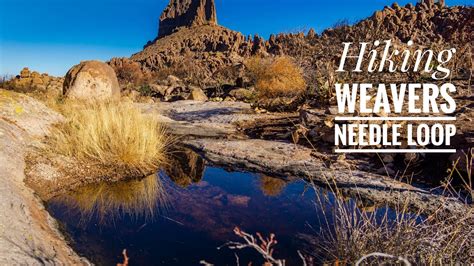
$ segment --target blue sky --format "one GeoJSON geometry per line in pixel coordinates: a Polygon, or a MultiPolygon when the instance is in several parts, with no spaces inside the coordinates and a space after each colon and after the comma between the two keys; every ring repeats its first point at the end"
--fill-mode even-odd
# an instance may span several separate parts
{"type": "MultiPolygon", "coordinates": [[[[105,61],[113,57],[129,56],[134,53],[140,51],[143,45],[156,37],[158,18],[162,10],[167,4],[168,0],[0,0],[0,74],[17,74],[23,66],[27,66],[31,69],[56,75],[64,75],[70,67],[82,60],[96,59],[105,61]]],[[[343,19],[354,21],[370,16],[373,12],[393,3],[388,0],[333,0],[329,1],[315,0],[216,0],[218,18],[219,24],[248,35],[256,33],[267,38],[271,33],[290,32],[314,28],[319,32],[343,19]]],[[[474,0],[447,0],[448,5],[467,4],[472,5],[474,0]]],[[[414,1],[401,0],[397,2],[402,5],[414,1]]]]}

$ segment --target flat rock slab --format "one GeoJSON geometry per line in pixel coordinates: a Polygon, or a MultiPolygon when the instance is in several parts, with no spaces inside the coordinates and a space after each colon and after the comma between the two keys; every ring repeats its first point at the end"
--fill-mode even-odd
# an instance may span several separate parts
{"type": "Polygon", "coordinates": [[[184,100],[173,102],[164,102],[156,104],[152,104],[142,103],[136,104],[145,114],[149,114],[156,119],[168,127],[170,133],[179,136],[213,138],[244,138],[243,134],[238,129],[236,125],[241,122],[255,121],[256,119],[273,118],[282,116],[278,114],[256,114],[249,104],[241,102],[233,102],[229,101],[219,102],[208,102],[184,100]]]}
{"type": "Polygon", "coordinates": [[[347,165],[336,163],[328,165],[324,159],[324,155],[307,148],[288,143],[253,139],[249,140],[227,140],[205,139],[184,140],[185,144],[202,155],[207,160],[216,165],[240,170],[259,172],[271,175],[278,175],[282,177],[297,177],[311,180],[320,185],[327,186],[336,184],[339,189],[351,196],[356,196],[375,204],[387,204],[392,207],[396,207],[403,203],[407,202],[410,209],[428,214],[434,213],[439,211],[448,213],[453,212],[464,211],[469,207],[455,199],[432,194],[426,191],[384,176],[356,170],[347,165]]]}
{"type": "Polygon", "coordinates": [[[156,104],[136,104],[146,113],[157,112],[174,120],[179,121],[185,121],[195,123],[217,123],[228,124],[243,120],[244,119],[249,119],[256,114],[255,113],[249,104],[241,102],[233,102],[229,101],[219,102],[208,102],[184,100],[183,101],[169,102],[163,102],[156,104]]]}
{"type": "Polygon", "coordinates": [[[284,114],[256,114],[249,104],[238,102],[212,102],[178,101],[170,103],[148,104],[137,104],[143,111],[162,122],[169,128],[170,132],[179,136],[179,140],[202,155],[206,159],[213,164],[227,168],[264,173],[270,175],[277,175],[283,178],[290,177],[305,178],[321,185],[336,184],[338,188],[346,194],[379,205],[388,204],[395,207],[401,203],[409,202],[409,207],[414,210],[429,213],[437,212],[441,209],[447,212],[465,211],[468,206],[457,200],[434,194],[388,177],[355,169],[349,164],[342,162],[329,160],[329,156],[305,147],[285,142],[254,139],[250,139],[242,133],[238,127],[242,122],[249,122],[258,123],[266,119],[273,119],[289,116],[284,114]]]}

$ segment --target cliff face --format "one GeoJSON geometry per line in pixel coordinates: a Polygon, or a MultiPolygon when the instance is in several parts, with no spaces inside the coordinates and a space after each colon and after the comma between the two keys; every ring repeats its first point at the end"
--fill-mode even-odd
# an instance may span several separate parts
{"type": "Polygon", "coordinates": [[[186,27],[206,25],[217,25],[217,20],[215,4],[214,0],[171,0],[167,7],[163,12],[160,18],[158,39],[176,32],[180,27],[186,27]]]}

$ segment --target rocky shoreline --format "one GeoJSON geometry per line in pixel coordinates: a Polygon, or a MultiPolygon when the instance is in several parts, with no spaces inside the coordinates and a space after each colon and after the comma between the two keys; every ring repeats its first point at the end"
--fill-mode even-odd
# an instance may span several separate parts
{"type": "Polygon", "coordinates": [[[90,265],[88,261],[75,253],[68,245],[66,241],[59,231],[56,222],[45,209],[42,201],[35,195],[35,191],[28,187],[25,182],[26,177],[24,172],[26,165],[25,159],[29,148],[48,134],[48,128],[53,124],[61,120],[61,116],[50,110],[43,104],[29,97],[0,89],[0,176],[2,184],[0,195],[1,199],[0,212],[0,264],[7,265],[90,265]]]}
{"type": "Polygon", "coordinates": [[[415,212],[419,211],[429,214],[440,212],[463,212],[467,206],[454,198],[444,197],[399,181],[384,174],[378,174],[360,170],[355,167],[356,163],[349,160],[342,161],[332,160],[328,154],[321,153],[316,150],[292,143],[272,140],[252,139],[244,135],[239,128],[239,124],[244,122],[250,123],[263,119],[275,118],[282,115],[262,114],[257,114],[247,105],[241,103],[225,102],[217,104],[204,102],[185,101],[156,105],[140,104],[141,108],[147,113],[153,114],[159,111],[166,119],[160,120],[175,134],[180,134],[180,127],[186,124],[186,131],[194,134],[183,134],[181,140],[186,146],[196,151],[205,159],[212,164],[235,170],[258,172],[282,178],[300,178],[311,180],[319,185],[328,187],[334,184],[349,196],[361,197],[369,205],[386,205],[395,206],[405,200],[410,202],[410,208],[415,212]],[[224,128],[226,133],[222,134],[224,128]]]}

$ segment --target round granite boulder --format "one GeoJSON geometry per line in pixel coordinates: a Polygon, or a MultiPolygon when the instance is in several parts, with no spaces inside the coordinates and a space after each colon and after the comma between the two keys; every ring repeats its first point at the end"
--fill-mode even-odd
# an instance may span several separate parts
{"type": "Polygon", "coordinates": [[[67,98],[71,98],[87,100],[105,100],[120,97],[120,88],[116,74],[112,67],[111,67],[105,63],[98,61],[84,61],[79,64],[71,68],[66,75],[63,89],[63,93],[67,98]]]}

